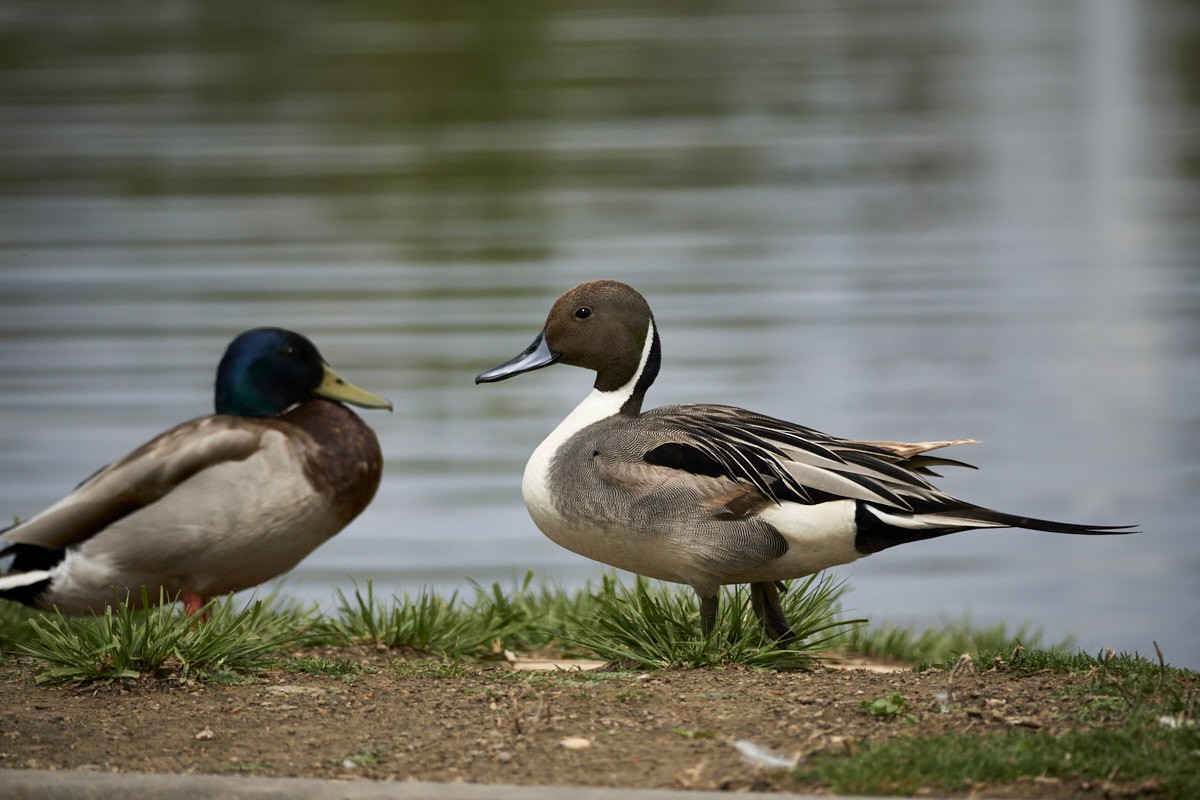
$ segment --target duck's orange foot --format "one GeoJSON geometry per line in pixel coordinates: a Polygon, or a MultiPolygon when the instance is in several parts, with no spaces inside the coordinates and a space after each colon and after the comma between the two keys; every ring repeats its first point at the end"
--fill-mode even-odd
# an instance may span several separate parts
{"type": "Polygon", "coordinates": [[[193,616],[200,613],[206,603],[206,599],[203,595],[193,592],[183,591],[180,596],[183,603],[185,612],[189,616],[193,616]]]}

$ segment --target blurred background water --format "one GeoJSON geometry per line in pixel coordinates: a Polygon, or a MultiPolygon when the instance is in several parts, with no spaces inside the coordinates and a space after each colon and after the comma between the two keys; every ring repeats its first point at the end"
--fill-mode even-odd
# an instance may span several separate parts
{"type": "Polygon", "coordinates": [[[305,331],[344,375],[395,400],[395,414],[365,412],[386,450],[385,482],[372,508],[286,578],[285,591],[329,605],[335,590],[373,579],[378,591],[453,590],[524,575],[576,587],[602,568],[549,543],[526,517],[519,481],[527,455],[591,387],[588,374],[561,367],[497,386],[474,387],[472,377],[528,344],[556,295],[585,278],[619,277],[647,294],[663,331],[665,366],[648,404],[701,400],[739,404],[848,437],[914,440],[975,436],[985,443],[957,453],[982,469],[949,473],[942,486],[970,500],[1013,512],[1081,522],[1141,524],[1140,537],[1079,538],[1017,531],[973,532],[898,548],[835,571],[850,582],[847,609],[874,619],[922,625],[963,618],[1040,626],[1051,640],[1073,634],[1083,647],[1151,652],[1156,639],[1172,663],[1200,668],[1200,225],[1200,8],[1184,0],[968,3],[946,1],[474,2],[89,3],[81,0],[12,0],[0,13],[0,515],[32,515],[98,467],[175,423],[210,411],[212,374],[224,346],[240,329],[272,323],[305,331]]]}

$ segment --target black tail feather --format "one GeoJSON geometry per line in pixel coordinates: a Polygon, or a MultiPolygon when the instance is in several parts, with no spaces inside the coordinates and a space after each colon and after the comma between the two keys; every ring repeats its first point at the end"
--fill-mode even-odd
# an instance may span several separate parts
{"type": "Polygon", "coordinates": [[[971,508],[949,512],[952,517],[977,520],[986,523],[999,523],[1009,527],[1040,531],[1082,535],[1108,535],[1137,533],[1136,525],[1092,525],[1062,522],[1004,513],[985,508],[971,508]]]}
{"type": "Polygon", "coordinates": [[[36,570],[48,570],[58,565],[64,558],[66,554],[66,548],[49,548],[21,542],[14,542],[0,549],[0,559],[9,558],[13,559],[5,574],[12,574],[36,570]]]}
{"type": "Polygon", "coordinates": [[[4,579],[11,576],[15,577],[28,572],[43,572],[51,569],[63,560],[67,551],[62,548],[47,548],[25,543],[12,543],[0,550],[0,560],[12,559],[4,573],[0,578],[0,598],[22,603],[28,606],[37,606],[39,597],[50,587],[51,580],[47,578],[37,581],[4,587],[4,579]]]}
{"type": "MultiPolygon", "coordinates": [[[[945,516],[946,527],[904,527],[887,523],[871,512],[869,503],[858,501],[856,510],[855,521],[857,529],[855,547],[861,554],[870,554],[901,544],[935,538],[962,531],[987,527],[1007,527],[1077,535],[1110,535],[1138,533],[1133,525],[1107,526],[1067,523],[1009,514],[985,508],[966,505],[956,508],[915,509],[914,514],[929,517],[945,516]]],[[[880,508],[881,513],[903,516],[909,516],[905,512],[880,508]]]]}

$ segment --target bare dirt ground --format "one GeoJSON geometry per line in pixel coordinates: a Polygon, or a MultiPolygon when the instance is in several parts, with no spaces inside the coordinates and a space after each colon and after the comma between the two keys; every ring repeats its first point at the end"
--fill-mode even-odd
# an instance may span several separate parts
{"type": "MultiPolygon", "coordinates": [[[[1104,724],[1093,716],[1083,723],[1079,712],[1086,700],[1063,690],[1088,685],[1085,676],[986,670],[877,673],[860,670],[778,672],[726,669],[613,674],[606,680],[570,673],[521,677],[501,664],[446,668],[365,649],[328,651],[320,655],[364,665],[362,672],[341,679],[290,671],[260,673],[241,686],[159,678],[83,686],[38,686],[31,665],[12,659],[0,661],[0,768],[232,774],[379,780],[413,780],[754,790],[823,791],[822,786],[798,784],[785,770],[754,763],[742,753],[746,741],[785,759],[857,747],[861,741],[955,731],[1000,732],[1019,727],[1053,733],[1104,724]],[[910,705],[905,714],[890,718],[870,715],[861,703],[899,691],[910,705]]],[[[966,787],[964,793],[1025,797],[1109,796],[1126,788],[1085,781],[1046,779],[1019,785],[966,787]]]]}

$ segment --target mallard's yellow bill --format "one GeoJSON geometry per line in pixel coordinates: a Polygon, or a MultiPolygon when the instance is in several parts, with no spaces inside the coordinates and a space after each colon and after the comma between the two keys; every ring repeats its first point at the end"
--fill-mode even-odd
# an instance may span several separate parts
{"type": "Polygon", "coordinates": [[[329,399],[340,401],[367,408],[385,408],[393,411],[393,404],[385,398],[348,382],[339,376],[327,363],[324,367],[324,378],[313,394],[329,399]]]}

